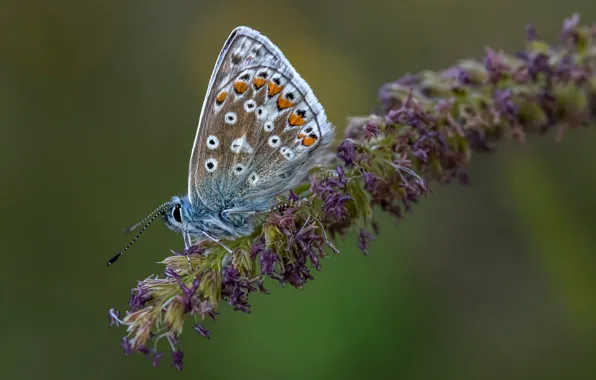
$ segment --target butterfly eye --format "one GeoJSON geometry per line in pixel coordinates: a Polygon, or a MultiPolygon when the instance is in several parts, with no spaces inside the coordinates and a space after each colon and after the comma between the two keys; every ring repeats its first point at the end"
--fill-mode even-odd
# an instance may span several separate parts
{"type": "Polygon", "coordinates": [[[177,223],[182,223],[181,211],[181,207],[178,203],[174,208],[172,212],[172,215],[175,221],[179,222],[177,223]]]}

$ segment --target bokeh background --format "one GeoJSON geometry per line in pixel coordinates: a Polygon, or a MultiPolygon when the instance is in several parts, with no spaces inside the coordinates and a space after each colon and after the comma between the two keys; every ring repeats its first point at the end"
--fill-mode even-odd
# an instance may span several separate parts
{"type": "Polygon", "coordinates": [[[323,261],[323,269],[303,292],[269,283],[271,295],[254,294],[251,315],[231,311],[225,304],[216,324],[206,323],[214,334],[210,342],[188,329],[182,336],[186,367],[180,374],[170,367],[168,355],[157,370],[142,355],[124,356],[118,343],[125,330],[107,327],[108,308],[126,309],[130,290],[140,279],[163,270],[158,261],[183,245],[182,239],[156,224],[115,267],[106,269],[104,262],[129,241],[119,231],[186,187],[187,165],[204,94],[215,59],[229,32],[242,23],[257,28],[277,43],[315,90],[333,122],[343,129],[347,116],[366,114],[374,110],[378,86],[409,71],[444,68],[460,58],[483,56],[485,45],[513,52],[523,47],[525,23],[532,22],[542,37],[556,42],[563,18],[578,10],[587,24],[596,21],[596,2],[589,0],[482,0],[322,1],[318,0],[152,1],[0,1],[0,98],[1,312],[0,377],[7,379],[311,379],[395,378],[400,379],[596,379],[596,159],[596,130],[574,131],[557,145],[552,136],[531,138],[528,144],[504,143],[495,154],[474,156],[470,167],[471,185],[438,187],[401,224],[380,215],[382,232],[366,258],[357,250],[354,235],[339,243],[342,253],[323,261]]]}

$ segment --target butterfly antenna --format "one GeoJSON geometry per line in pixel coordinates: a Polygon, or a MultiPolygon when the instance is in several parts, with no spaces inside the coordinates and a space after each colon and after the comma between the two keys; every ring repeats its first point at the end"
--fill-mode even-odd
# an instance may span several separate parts
{"type": "Polygon", "coordinates": [[[129,232],[134,230],[144,223],[145,223],[144,227],[140,230],[138,234],[134,237],[126,247],[119,252],[107,262],[107,266],[111,266],[115,262],[134,244],[143,233],[153,222],[157,217],[165,213],[165,209],[167,209],[171,204],[170,202],[166,202],[157,208],[139,222],[132,225],[125,230],[125,232],[129,232]]]}
{"type": "Polygon", "coordinates": [[[157,213],[158,213],[162,210],[167,206],[168,206],[172,203],[170,202],[166,202],[158,207],[154,210],[148,215],[144,218],[138,222],[131,225],[123,229],[123,233],[128,233],[133,231],[145,223],[157,213]]]}

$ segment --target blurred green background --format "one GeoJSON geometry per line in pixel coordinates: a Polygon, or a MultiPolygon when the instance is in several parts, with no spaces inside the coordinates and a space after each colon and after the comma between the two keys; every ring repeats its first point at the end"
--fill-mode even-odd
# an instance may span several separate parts
{"type": "Polygon", "coordinates": [[[154,225],[123,259],[108,270],[104,262],[129,241],[120,229],[141,218],[155,206],[186,189],[187,164],[203,97],[215,59],[229,32],[237,25],[250,25],[272,38],[312,86],[334,122],[342,129],[347,116],[367,114],[375,107],[377,87],[410,71],[443,68],[464,57],[482,57],[486,45],[514,52],[523,47],[525,23],[532,22],[542,37],[556,41],[563,18],[578,10],[587,24],[596,21],[596,2],[589,0],[511,0],[304,1],[17,1],[0,1],[0,136],[2,263],[2,342],[0,346],[0,376],[4,379],[151,379],[155,378],[236,379],[350,379],[373,378],[420,379],[594,379],[596,375],[596,197],[595,130],[574,131],[559,145],[551,137],[532,137],[526,146],[504,142],[496,154],[475,156],[470,167],[471,186],[434,187],[435,194],[425,200],[400,224],[380,216],[382,232],[365,258],[356,248],[354,235],[338,244],[343,253],[323,261],[323,269],[303,292],[269,283],[270,295],[254,294],[251,315],[231,311],[225,304],[217,324],[205,324],[214,334],[210,342],[189,329],[182,336],[186,368],[181,374],[170,367],[168,355],[157,370],[142,356],[125,357],[119,344],[125,329],[107,328],[107,309],[127,309],[130,288],[148,275],[163,271],[158,261],[183,245],[181,237],[154,225]]]}

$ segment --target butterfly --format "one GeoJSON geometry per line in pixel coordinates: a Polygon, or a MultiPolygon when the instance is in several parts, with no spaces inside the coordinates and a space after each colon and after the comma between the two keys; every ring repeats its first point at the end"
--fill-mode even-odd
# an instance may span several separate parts
{"type": "Polygon", "coordinates": [[[302,181],[333,140],[335,128],[328,120],[322,106],[307,83],[297,72],[278,47],[262,34],[246,26],[240,26],[232,31],[219,55],[207,89],[190,158],[187,195],[181,197],[177,196],[157,208],[144,219],[124,231],[131,231],[146,224],[129,245],[108,262],[108,266],[118,259],[160,214],[166,226],[182,235],[186,248],[206,240],[218,242],[231,252],[221,241],[251,234],[256,215],[271,210],[274,206],[278,195],[290,190],[302,181]]]}

